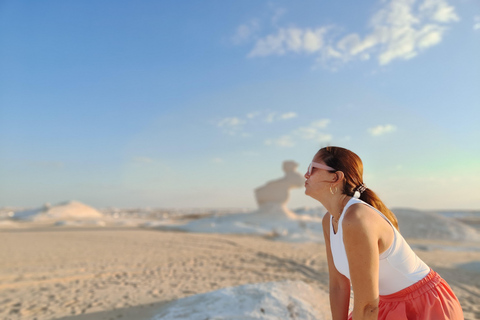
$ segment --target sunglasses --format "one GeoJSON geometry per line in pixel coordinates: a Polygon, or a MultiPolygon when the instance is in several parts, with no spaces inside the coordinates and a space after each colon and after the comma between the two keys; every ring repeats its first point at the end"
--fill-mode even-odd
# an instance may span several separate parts
{"type": "Polygon", "coordinates": [[[326,165],[319,163],[315,162],[311,162],[309,166],[307,171],[308,175],[311,175],[314,167],[317,168],[329,171],[336,171],[335,169],[326,165]]]}

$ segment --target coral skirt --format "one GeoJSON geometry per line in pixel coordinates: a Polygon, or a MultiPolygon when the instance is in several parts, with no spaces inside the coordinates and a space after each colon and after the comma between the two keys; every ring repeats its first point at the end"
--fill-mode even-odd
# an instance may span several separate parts
{"type": "Polygon", "coordinates": [[[381,295],[379,301],[379,310],[378,319],[385,320],[441,320],[445,319],[452,320],[464,320],[463,312],[460,303],[450,287],[443,278],[440,277],[435,271],[431,270],[429,274],[424,278],[416,283],[400,291],[390,295],[381,295]]]}

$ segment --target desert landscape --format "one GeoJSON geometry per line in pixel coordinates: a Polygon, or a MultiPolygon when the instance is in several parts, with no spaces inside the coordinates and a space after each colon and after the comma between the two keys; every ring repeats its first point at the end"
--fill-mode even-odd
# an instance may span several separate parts
{"type": "MultiPolygon", "coordinates": [[[[174,210],[134,209],[124,210],[111,208],[99,210],[75,201],[54,205],[47,205],[34,209],[13,211],[9,208],[1,209],[0,240],[0,318],[9,320],[30,319],[44,320],[49,319],[79,320],[96,319],[203,319],[215,316],[219,319],[243,318],[254,319],[330,319],[328,296],[328,274],[324,244],[318,224],[323,213],[321,208],[304,208],[292,211],[297,217],[278,215],[268,223],[258,212],[245,210],[174,210]]],[[[401,229],[418,255],[450,284],[462,304],[466,319],[480,319],[480,243],[478,239],[478,220],[473,220],[477,212],[437,213],[403,209],[396,209],[401,229]],[[468,218],[470,225],[460,222],[468,218]]]]}

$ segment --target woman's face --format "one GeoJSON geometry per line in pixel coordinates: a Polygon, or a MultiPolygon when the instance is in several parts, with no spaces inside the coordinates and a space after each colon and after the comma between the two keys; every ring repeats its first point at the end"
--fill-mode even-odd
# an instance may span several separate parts
{"type": "MultiPolygon", "coordinates": [[[[306,180],[305,183],[305,194],[319,200],[324,197],[324,194],[329,193],[330,184],[334,181],[333,176],[334,178],[335,174],[323,169],[313,167],[311,173],[306,172],[304,176],[306,180]]],[[[312,161],[325,165],[324,161],[317,156],[312,161]]]]}

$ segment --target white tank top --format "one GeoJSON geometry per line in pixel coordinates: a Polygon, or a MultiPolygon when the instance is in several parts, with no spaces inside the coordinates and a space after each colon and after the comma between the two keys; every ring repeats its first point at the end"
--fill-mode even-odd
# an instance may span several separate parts
{"type": "Polygon", "coordinates": [[[349,206],[357,203],[361,203],[366,205],[378,212],[391,226],[394,232],[394,238],[392,244],[386,251],[379,255],[379,295],[387,295],[395,293],[421,280],[430,272],[430,268],[414,253],[403,237],[386,217],[378,210],[361,200],[352,197],[345,206],[338,222],[337,233],[335,234],[333,228],[333,216],[331,216],[330,227],[330,242],[333,259],[336,269],[350,280],[349,266],[343,240],[343,231],[342,224],[345,213],[349,206]]]}

